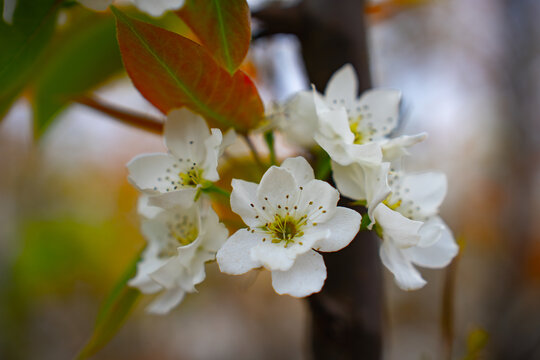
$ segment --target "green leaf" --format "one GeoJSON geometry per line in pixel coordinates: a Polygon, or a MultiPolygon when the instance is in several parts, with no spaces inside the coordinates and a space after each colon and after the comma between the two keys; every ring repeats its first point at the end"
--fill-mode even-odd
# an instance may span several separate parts
{"type": "Polygon", "coordinates": [[[117,32],[119,45],[125,67],[136,88],[140,91],[142,95],[165,114],[175,108],[185,106],[205,117],[211,125],[223,128],[234,127],[238,132],[246,134],[249,129],[255,128],[263,117],[264,111],[263,105],[255,86],[249,77],[239,70],[232,76],[217,64],[199,44],[179,35],[146,23],[131,19],[115,8],[111,7],[117,18],[117,32]]]}
{"type": "Polygon", "coordinates": [[[240,65],[245,57],[249,48],[251,35],[250,18],[250,13],[248,5],[245,0],[209,0],[205,1],[195,0],[187,0],[183,8],[177,13],[192,30],[202,43],[212,54],[215,60],[225,68],[229,73],[233,74],[240,65]]]}
{"type": "Polygon", "coordinates": [[[78,355],[76,359],[85,359],[93,355],[105,346],[114,336],[120,329],[126,320],[141,294],[139,290],[132,288],[127,285],[128,280],[134,276],[136,272],[136,266],[141,254],[137,254],[136,258],[130,265],[104,302],[97,316],[93,334],[85,346],[78,355]]]}
{"type": "MultiPolygon", "coordinates": [[[[0,43],[2,47],[0,54],[0,98],[0,118],[2,118],[12,102],[23,89],[35,68],[40,62],[40,55],[47,44],[54,30],[57,12],[63,0],[18,0],[13,19],[13,25],[0,21],[0,43]]],[[[4,1],[2,0],[2,8],[4,1]]]]}
{"type": "Polygon", "coordinates": [[[119,72],[123,69],[121,58],[117,45],[115,35],[115,22],[113,17],[96,15],[91,13],[87,19],[77,19],[77,24],[70,27],[64,39],[46,53],[48,61],[44,65],[34,86],[35,131],[38,136],[44,132],[61,109],[73,98],[84,93],[108,79],[112,75],[119,72]]]}

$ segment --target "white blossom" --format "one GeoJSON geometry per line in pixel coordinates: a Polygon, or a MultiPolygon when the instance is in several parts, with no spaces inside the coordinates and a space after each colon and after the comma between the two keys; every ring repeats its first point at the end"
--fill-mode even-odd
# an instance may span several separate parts
{"type": "Polygon", "coordinates": [[[283,105],[277,105],[276,108],[269,117],[274,124],[285,136],[290,142],[307,148],[311,148],[317,144],[314,138],[316,132],[318,128],[318,119],[315,107],[313,93],[310,91],[299,91],[285,102],[283,105]]]}
{"type": "Polygon", "coordinates": [[[271,271],[273,286],[277,293],[301,297],[320,291],[326,278],[326,268],[322,257],[316,250],[326,252],[339,250],[348,245],[359,230],[361,216],[353,210],[337,206],[339,193],[326,182],[314,179],[313,170],[303,157],[286,159],[280,167],[273,166],[262,177],[260,184],[234,179],[232,183],[231,206],[232,210],[241,216],[248,228],[240,229],[229,238],[218,252],[217,260],[222,272],[233,274],[242,274],[254,268],[263,267],[271,271]]]}
{"type": "Polygon", "coordinates": [[[432,172],[415,174],[408,174],[389,172],[388,181],[391,191],[384,201],[378,204],[372,213],[376,231],[383,240],[380,250],[380,256],[383,263],[393,274],[397,285],[404,290],[413,290],[423,287],[426,283],[414,265],[430,268],[442,268],[448,265],[458,252],[458,247],[450,230],[441,218],[437,215],[439,207],[446,194],[447,185],[446,176],[441,173],[432,172]]]}
{"type": "MultiPolygon", "coordinates": [[[[140,10],[152,16],[157,17],[163,15],[165,11],[172,10],[177,10],[181,8],[184,4],[184,0],[131,0],[135,5],[140,10]]],[[[78,0],[82,5],[92,10],[98,11],[102,11],[107,10],[108,6],[112,4],[114,0],[78,0]]]]}
{"type": "Polygon", "coordinates": [[[217,171],[218,159],[225,147],[234,141],[235,135],[231,129],[223,138],[220,129],[213,129],[209,131],[204,119],[186,109],[178,109],[170,112],[167,118],[164,129],[165,143],[170,153],[145,154],[137,156],[127,164],[130,182],[145,194],[150,195],[149,204],[165,207],[180,205],[188,208],[197,197],[202,188],[220,179],[217,171]]]}
{"type": "Polygon", "coordinates": [[[129,285],[137,288],[145,294],[160,293],[147,308],[148,312],[163,314],[168,312],[174,307],[181,302],[185,294],[196,291],[195,286],[203,281],[205,277],[205,263],[215,259],[215,254],[228,236],[228,232],[224,225],[220,223],[217,214],[208,206],[204,206],[201,211],[199,202],[188,208],[176,207],[169,209],[163,209],[147,205],[147,201],[143,199],[140,204],[139,209],[143,217],[142,232],[148,243],[143,253],[142,259],[137,266],[137,275],[129,281],[129,285]]]}
{"type": "Polygon", "coordinates": [[[356,75],[351,65],[347,63],[332,76],[326,88],[324,96],[314,93],[314,99],[316,110],[319,120],[319,127],[315,139],[334,161],[342,165],[348,165],[354,162],[371,165],[378,164],[382,161],[391,161],[407,153],[405,148],[423,140],[426,136],[425,132],[418,135],[388,138],[398,125],[401,96],[400,91],[389,89],[374,89],[364,92],[361,97],[357,98],[358,85],[356,75]]]}

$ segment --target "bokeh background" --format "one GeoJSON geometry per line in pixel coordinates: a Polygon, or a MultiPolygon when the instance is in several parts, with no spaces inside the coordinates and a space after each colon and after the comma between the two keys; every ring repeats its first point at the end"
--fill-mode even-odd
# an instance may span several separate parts
{"type": "MultiPolygon", "coordinates": [[[[429,285],[416,292],[399,291],[385,269],[384,359],[442,359],[448,348],[449,334],[443,331],[451,321],[453,358],[518,359],[540,359],[540,116],[540,2],[533,0],[387,0],[369,3],[366,10],[372,76],[375,86],[399,88],[404,96],[401,133],[429,132],[428,140],[414,147],[406,165],[411,171],[436,170],[448,173],[449,191],[441,212],[462,246],[460,255],[447,270],[421,270],[429,285]]],[[[166,151],[159,136],[128,127],[81,105],[68,105],[38,142],[33,138],[31,103],[25,95],[16,101],[0,124],[0,359],[72,359],[90,335],[100,304],[144,244],[136,211],[137,192],[127,181],[125,164],[138,153],[166,151]]],[[[168,316],[154,316],[144,313],[144,298],[114,340],[94,357],[100,359],[301,359],[308,358],[309,315],[306,301],[274,294],[268,272],[260,271],[237,277],[221,275],[215,264],[210,264],[206,281],[168,316]]],[[[266,100],[283,100],[297,90],[309,87],[297,37],[277,34],[254,41],[247,65],[256,79],[266,100]]],[[[154,117],[161,116],[134,90],[125,74],[117,73],[104,85],[95,89],[95,95],[154,117]]],[[[68,27],[73,13],[96,16],[77,5],[62,12],[59,22],[68,27]]],[[[282,141],[278,153],[282,158],[294,150],[282,141]]],[[[251,2],[255,10],[266,4],[251,2]]],[[[235,151],[246,151],[238,144],[235,151]]]]}

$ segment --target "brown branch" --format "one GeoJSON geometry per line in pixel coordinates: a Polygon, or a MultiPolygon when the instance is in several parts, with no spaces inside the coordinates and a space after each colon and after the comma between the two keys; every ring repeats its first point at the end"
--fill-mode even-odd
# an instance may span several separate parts
{"type": "MultiPolygon", "coordinates": [[[[323,291],[308,297],[311,313],[312,323],[311,344],[313,359],[354,359],[377,360],[382,358],[382,314],[383,304],[382,271],[378,253],[379,241],[372,232],[360,232],[348,247],[336,253],[323,253],[328,275],[323,291]]],[[[323,90],[330,76],[345,63],[351,63],[357,70],[360,90],[365,90],[371,87],[364,15],[364,0],[305,0],[297,7],[270,10],[253,14],[265,23],[262,35],[280,32],[294,33],[299,38],[306,67],[310,80],[319,90],[323,90]]],[[[345,207],[347,200],[343,199],[341,205],[345,207]]]]}
{"type": "Polygon", "coordinates": [[[455,292],[455,286],[458,264],[461,257],[463,246],[462,247],[463,240],[458,238],[458,243],[460,246],[460,251],[458,255],[448,267],[445,272],[445,277],[443,291],[441,311],[441,332],[444,358],[448,360],[452,359],[454,333],[455,292]]]}
{"type": "Polygon", "coordinates": [[[111,105],[95,98],[84,96],[74,99],[74,102],[81,104],[105,114],[124,124],[126,124],[139,129],[162,135],[163,131],[163,121],[156,118],[153,118],[111,105]]]}

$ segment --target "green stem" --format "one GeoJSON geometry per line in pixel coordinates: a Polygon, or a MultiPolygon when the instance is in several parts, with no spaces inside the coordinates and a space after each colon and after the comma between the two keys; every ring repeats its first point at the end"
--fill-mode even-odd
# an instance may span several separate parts
{"type": "Polygon", "coordinates": [[[227,190],[220,187],[215,184],[213,184],[203,189],[205,190],[202,190],[207,193],[212,193],[217,194],[230,198],[231,193],[227,190]]]}
{"type": "Polygon", "coordinates": [[[255,161],[260,168],[263,172],[267,169],[266,168],[262,161],[254,144],[247,134],[244,134],[243,137],[245,140],[250,150],[255,161]]]}
{"type": "Polygon", "coordinates": [[[275,142],[274,133],[273,131],[269,131],[264,134],[264,138],[267,144],[269,150],[270,156],[271,165],[277,165],[276,155],[275,148],[275,142]]]}

